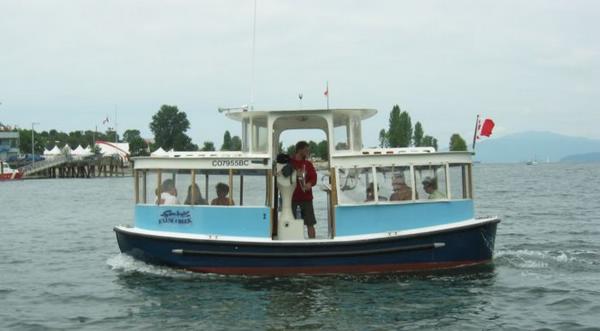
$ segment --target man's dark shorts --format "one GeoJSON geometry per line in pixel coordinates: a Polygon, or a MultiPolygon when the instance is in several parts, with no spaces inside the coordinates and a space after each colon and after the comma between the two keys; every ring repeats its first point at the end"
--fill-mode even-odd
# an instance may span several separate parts
{"type": "Polygon", "coordinates": [[[297,206],[300,206],[301,212],[301,217],[303,218],[305,226],[314,226],[316,223],[316,218],[314,212],[313,205],[312,201],[293,201],[292,204],[292,209],[295,215],[295,212],[297,208],[297,206]]]}

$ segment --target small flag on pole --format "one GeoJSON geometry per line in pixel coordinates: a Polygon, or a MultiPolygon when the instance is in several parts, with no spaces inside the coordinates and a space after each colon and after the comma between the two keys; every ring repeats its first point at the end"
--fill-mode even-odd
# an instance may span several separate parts
{"type": "Polygon", "coordinates": [[[475,151],[476,141],[480,139],[482,137],[480,136],[490,137],[492,133],[493,129],[495,125],[494,121],[491,119],[485,119],[482,123],[478,114],[477,116],[475,130],[473,138],[473,143],[472,147],[473,151],[475,151]]]}
{"type": "Polygon", "coordinates": [[[109,122],[109,120],[108,115],[105,119],[104,121],[103,119],[103,124],[105,124],[109,122]]]}
{"type": "Polygon", "coordinates": [[[481,127],[480,135],[483,136],[490,137],[492,133],[492,131],[495,125],[494,121],[491,119],[485,119],[481,127]]]}

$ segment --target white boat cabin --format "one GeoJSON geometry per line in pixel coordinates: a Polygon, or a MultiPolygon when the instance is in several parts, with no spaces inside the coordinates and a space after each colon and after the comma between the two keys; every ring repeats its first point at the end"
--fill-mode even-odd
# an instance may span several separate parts
{"type": "Polygon", "coordinates": [[[362,122],[376,114],[374,109],[321,109],[316,110],[228,112],[225,116],[242,123],[242,152],[160,152],[147,157],[134,158],[135,176],[136,226],[149,230],[182,232],[216,236],[249,237],[267,240],[277,239],[276,228],[278,204],[274,165],[281,134],[287,130],[318,129],[324,132],[328,142],[329,156],[318,174],[322,181],[312,190],[323,189],[327,196],[327,220],[318,218],[317,222],[327,222],[327,234],[318,234],[319,238],[332,239],[339,237],[413,229],[417,227],[441,225],[452,221],[473,219],[471,152],[437,152],[431,147],[397,148],[365,148],[362,139],[362,122]],[[166,184],[174,197],[163,199],[166,184]]]}

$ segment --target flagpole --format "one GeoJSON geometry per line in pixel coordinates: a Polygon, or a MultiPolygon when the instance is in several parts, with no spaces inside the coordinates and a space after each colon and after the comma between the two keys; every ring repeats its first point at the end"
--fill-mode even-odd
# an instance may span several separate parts
{"type": "Polygon", "coordinates": [[[254,0],[254,8],[253,31],[252,42],[251,65],[251,82],[250,101],[249,110],[251,111],[253,110],[255,94],[255,55],[256,41],[255,43],[256,37],[256,27],[257,5],[257,0],[254,0]]]}
{"type": "Polygon", "coordinates": [[[475,126],[473,140],[472,149],[473,153],[475,152],[475,148],[477,136],[477,133],[479,125],[479,119],[480,115],[478,114],[477,114],[475,126]]]}
{"type": "Polygon", "coordinates": [[[116,103],[114,107],[115,111],[115,143],[118,143],[118,135],[117,130],[118,126],[117,121],[117,107],[116,103]]]}

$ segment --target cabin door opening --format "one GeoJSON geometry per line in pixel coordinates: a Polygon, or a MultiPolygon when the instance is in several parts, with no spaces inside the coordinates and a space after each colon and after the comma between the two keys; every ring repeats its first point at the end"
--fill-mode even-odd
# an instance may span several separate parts
{"type": "MultiPolygon", "coordinates": [[[[332,238],[333,232],[333,208],[331,196],[331,191],[329,159],[329,148],[328,137],[324,130],[318,129],[288,129],[278,133],[274,131],[274,154],[285,153],[291,156],[294,154],[295,144],[299,141],[306,141],[310,147],[310,160],[317,172],[317,184],[312,188],[313,198],[313,206],[317,223],[315,226],[317,239],[332,238]]],[[[275,201],[274,206],[281,206],[277,192],[276,183],[274,183],[275,201]]],[[[308,238],[306,234],[304,238],[308,238]]]]}

